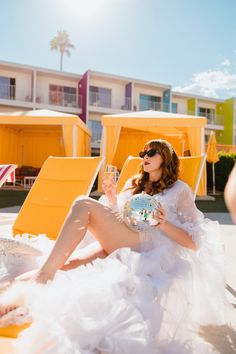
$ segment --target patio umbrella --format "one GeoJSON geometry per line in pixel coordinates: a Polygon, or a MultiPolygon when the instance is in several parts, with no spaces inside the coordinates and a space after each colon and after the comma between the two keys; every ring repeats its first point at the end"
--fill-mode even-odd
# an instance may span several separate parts
{"type": "Polygon", "coordinates": [[[214,131],[211,131],[210,133],[210,137],[208,142],[207,151],[207,161],[212,164],[212,170],[213,188],[213,194],[215,194],[215,163],[219,161],[218,153],[217,151],[216,144],[216,140],[214,131]]]}

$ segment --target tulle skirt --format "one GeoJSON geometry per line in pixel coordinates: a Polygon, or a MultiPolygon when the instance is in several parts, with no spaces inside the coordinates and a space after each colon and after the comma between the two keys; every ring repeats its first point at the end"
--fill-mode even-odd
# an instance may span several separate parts
{"type": "MultiPolygon", "coordinates": [[[[214,253],[209,240],[208,247],[203,247],[196,252],[184,249],[160,234],[159,240],[150,233],[140,233],[141,249],[134,252],[128,248],[119,249],[104,259],[97,259],[92,263],[66,272],[58,271],[54,280],[45,285],[30,283],[20,284],[21,289],[26,295],[25,307],[29,308],[32,319],[32,325],[22,333],[16,342],[17,353],[32,354],[93,354],[97,353],[118,354],[185,354],[189,353],[202,354],[215,353],[211,344],[204,341],[198,333],[201,325],[221,325],[228,322],[232,310],[225,296],[222,256],[216,244],[214,253]]],[[[216,225],[207,222],[202,228],[210,241],[215,237],[216,225]]],[[[53,244],[42,237],[38,244],[44,244],[45,254],[49,252],[53,244]]],[[[92,238],[88,233],[87,238],[92,238]]]]}

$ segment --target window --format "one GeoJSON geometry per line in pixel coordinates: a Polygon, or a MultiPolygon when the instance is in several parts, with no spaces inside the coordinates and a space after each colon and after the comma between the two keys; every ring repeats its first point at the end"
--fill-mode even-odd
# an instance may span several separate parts
{"type": "Polygon", "coordinates": [[[161,97],[157,96],[150,96],[148,95],[140,94],[140,110],[153,110],[160,111],[161,109],[161,97]]]}
{"type": "Polygon", "coordinates": [[[49,104],[56,105],[67,106],[76,107],[76,88],[72,87],[63,86],[55,85],[50,84],[49,89],[49,104]]]}
{"type": "Polygon", "coordinates": [[[0,98],[3,99],[15,99],[15,82],[16,82],[15,78],[11,78],[5,77],[0,76],[0,98]]]}
{"type": "Polygon", "coordinates": [[[202,107],[199,107],[198,110],[198,115],[200,116],[207,117],[207,121],[209,124],[213,123],[214,125],[215,121],[215,109],[206,108],[202,107]]]}
{"type": "Polygon", "coordinates": [[[88,125],[92,132],[92,136],[91,143],[92,147],[100,147],[101,138],[102,132],[102,126],[100,121],[94,120],[88,120],[88,125]]]}
{"type": "Polygon", "coordinates": [[[172,113],[177,113],[178,106],[177,103],[172,103],[172,113]]]}
{"type": "Polygon", "coordinates": [[[93,86],[90,86],[90,95],[89,104],[91,105],[103,107],[111,108],[111,93],[112,93],[111,89],[93,86]]]}

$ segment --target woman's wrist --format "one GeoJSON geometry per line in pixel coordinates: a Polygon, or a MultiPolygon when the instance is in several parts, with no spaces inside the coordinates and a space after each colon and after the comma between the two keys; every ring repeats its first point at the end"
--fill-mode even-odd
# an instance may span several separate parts
{"type": "Polygon", "coordinates": [[[167,226],[168,228],[169,221],[165,220],[163,220],[163,221],[158,223],[157,226],[161,231],[165,231],[166,229],[167,226]]]}
{"type": "Polygon", "coordinates": [[[109,208],[110,206],[112,208],[117,206],[117,199],[116,195],[112,197],[108,197],[109,208]]]}

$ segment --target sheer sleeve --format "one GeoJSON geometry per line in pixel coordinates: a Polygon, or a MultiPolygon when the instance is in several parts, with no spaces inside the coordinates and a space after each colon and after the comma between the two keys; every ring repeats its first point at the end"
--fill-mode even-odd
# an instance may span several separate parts
{"type": "Polygon", "coordinates": [[[194,199],[193,194],[189,186],[183,183],[180,188],[177,199],[177,214],[179,226],[183,229],[190,235],[196,244],[198,249],[200,249],[208,244],[211,248],[217,248],[222,246],[222,243],[220,241],[219,231],[219,227],[218,222],[214,222],[210,220],[205,218],[202,212],[197,209],[194,199]]]}
{"type": "Polygon", "coordinates": [[[195,226],[193,225],[197,224],[203,220],[204,218],[203,214],[197,208],[194,199],[193,194],[189,186],[185,184],[183,184],[179,192],[177,200],[177,211],[178,217],[182,225],[183,224],[195,226]]]}

